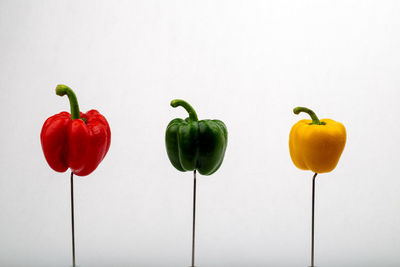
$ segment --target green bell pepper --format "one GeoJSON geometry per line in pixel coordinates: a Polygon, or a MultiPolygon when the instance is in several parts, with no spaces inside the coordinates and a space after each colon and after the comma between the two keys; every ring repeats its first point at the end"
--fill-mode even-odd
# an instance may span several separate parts
{"type": "Polygon", "coordinates": [[[225,152],[227,145],[227,140],[228,134],[225,124],[219,120],[198,120],[197,115],[193,108],[186,101],[177,99],[171,101],[171,106],[174,107],[182,106],[189,113],[189,117],[184,120],[179,118],[174,119],[168,124],[165,137],[166,148],[169,159],[173,166],[180,171],[189,171],[198,170],[201,175],[210,175],[217,171],[223,162],[225,152]]]}

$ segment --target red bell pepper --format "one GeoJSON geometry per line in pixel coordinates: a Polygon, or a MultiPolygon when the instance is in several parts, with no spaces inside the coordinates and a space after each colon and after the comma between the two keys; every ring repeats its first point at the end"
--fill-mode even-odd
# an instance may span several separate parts
{"type": "Polygon", "coordinates": [[[69,167],[74,174],[80,176],[86,176],[95,170],[107,153],[110,146],[111,136],[110,128],[105,117],[100,114],[97,110],[91,110],[86,113],[81,114],[76,96],[70,88],[64,85],[58,85],[56,89],[56,94],[62,96],[67,95],[70,101],[71,113],[63,112],[52,116],[47,119],[44,124],[40,135],[42,148],[47,162],[52,169],[58,172],[65,172],[69,167]]]}

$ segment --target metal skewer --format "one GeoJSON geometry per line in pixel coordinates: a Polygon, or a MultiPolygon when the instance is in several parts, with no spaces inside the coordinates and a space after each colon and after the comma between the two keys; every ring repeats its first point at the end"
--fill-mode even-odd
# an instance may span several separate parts
{"type": "Polygon", "coordinates": [[[76,267],[75,254],[75,233],[74,216],[74,199],[73,182],[73,173],[71,170],[71,180],[70,178],[71,184],[71,216],[72,234],[72,255],[73,267],[76,267]]]}
{"type": "Polygon", "coordinates": [[[193,196],[193,220],[192,237],[192,254],[191,267],[195,267],[195,227],[196,209],[196,170],[194,170],[194,179],[193,196]]]}
{"type": "Polygon", "coordinates": [[[314,264],[314,228],[315,202],[315,183],[316,177],[318,173],[315,173],[312,180],[312,218],[311,243],[311,266],[309,267],[315,267],[314,264]]]}

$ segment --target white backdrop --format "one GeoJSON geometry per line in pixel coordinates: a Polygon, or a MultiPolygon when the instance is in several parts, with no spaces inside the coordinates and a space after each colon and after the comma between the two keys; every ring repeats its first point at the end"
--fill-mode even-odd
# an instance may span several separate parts
{"type": "Polygon", "coordinates": [[[221,119],[227,124],[230,139],[223,165],[213,176],[198,178],[197,265],[203,267],[309,266],[310,247],[311,172],[296,169],[289,158],[288,137],[291,126],[307,115],[294,116],[291,108],[301,105],[313,109],[320,118],[330,118],[342,122],[347,128],[347,144],[338,166],[333,172],[319,176],[317,182],[316,231],[316,264],[323,267],[400,266],[400,186],[399,168],[400,130],[398,120],[400,89],[400,3],[396,1],[215,1],[44,1],[23,1],[1,0],[0,5],[0,111],[2,115],[0,146],[0,267],[61,266],[71,266],[69,173],[56,173],[48,167],[41,150],[39,135],[45,118],[69,108],[67,97],[55,96],[54,87],[61,82],[75,89],[82,111],[96,108],[108,119],[112,133],[111,147],[107,156],[95,172],[84,178],[77,177],[75,185],[77,261],[81,267],[125,266],[146,267],[182,267],[190,265],[192,173],[180,173],[169,164],[164,145],[165,128],[171,119],[188,116],[182,108],[174,109],[168,105],[173,98],[185,99],[194,106],[200,119],[221,119]]]}

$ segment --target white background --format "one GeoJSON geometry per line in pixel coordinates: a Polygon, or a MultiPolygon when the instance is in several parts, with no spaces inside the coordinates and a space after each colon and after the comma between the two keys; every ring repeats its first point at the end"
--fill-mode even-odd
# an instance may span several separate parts
{"type": "Polygon", "coordinates": [[[69,108],[67,97],[55,96],[54,87],[61,82],[75,89],[82,111],[96,108],[108,119],[112,132],[111,148],[99,168],[88,177],[75,179],[77,263],[83,267],[124,266],[147,267],[184,267],[190,265],[192,173],[181,173],[173,168],[166,155],[164,141],[165,128],[172,118],[188,116],[182,108],[174,109],[168,105],[173,98],[185,99],[194,106],[200,119],[221,119],[227,124],[230,139],[223,165],[213,176],[198,178],[197,265],[203,267],[308,266],[310,252],[311,172],[295,168],[288,153],[288,136],[291,126],[307,115],[294,116],[291,108],[301,105],[313,109],[320,118],[330,118],[342,122],[347,128],[347,145],[337,167],[332,173],[320,175],[317,181],[316,264],[323,267],[400,266],[400,185],[399,169],[400,131],[399,122],[400,72],[400,1],[216,1],[0,1],[0,126],[0,267],[63,266],[71,266],[69,173],[56,173],[49,168],[42,153],[39,136],[45,118],[69,108]]]}

